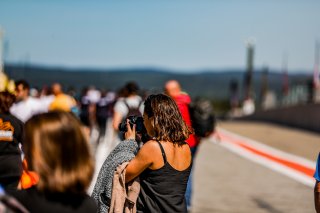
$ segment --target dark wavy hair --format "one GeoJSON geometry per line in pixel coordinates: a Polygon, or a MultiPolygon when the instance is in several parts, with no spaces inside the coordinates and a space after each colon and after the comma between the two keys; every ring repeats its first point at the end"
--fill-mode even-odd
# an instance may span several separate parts
{"type": "Polygon", "coordinates": [[[183,145],[185,140],[189,138],[189,136],[192,132],[188,127],[184,121],[178,107],[173,99],[166,95],[162,94],[152,95],[148,96],[144,103],[144,112],[149,118],[153,117],[153,123],[152,123],[155,133],[154,137],[158,140],[169,141],[175,144],[183,145]]]}
{"type": "Polygon", "coordinates": [[[15,95],[14,95],[7,91],[2,91],[4,92],[0,92],[0,113],[7,114],[11,113],[9,112],[10,108],[15,101],[15,95]]]}

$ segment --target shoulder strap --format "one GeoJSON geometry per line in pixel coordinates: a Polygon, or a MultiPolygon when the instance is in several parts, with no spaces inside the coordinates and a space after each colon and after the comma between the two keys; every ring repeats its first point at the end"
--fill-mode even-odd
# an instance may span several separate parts
{"type": "Polygon", "coordinates": [[[167,160],[165,152],[160,142],[160,141],[157,140],[158,143],[160,147],[162,154],[164,162],[165,163],[167,163],[167,160]]]}
{"type": "Polygon", "coordinates": [[[123,101],[126,106],[128,109],[129,111],[130,107],[127,102],[125,98],[123,101]]]}
{"type": "MultiPolygon", "coordinates": [[[[129,110],[132,108],[136,108],[134,107],[130,107],[127,102],[125,98],[123,101],[126,106],[128,109],[129,110]]],[[[138,105],[137,108],[138,109],[139,109],[143,101],[141,100],[140,100],[138,105]]]]}

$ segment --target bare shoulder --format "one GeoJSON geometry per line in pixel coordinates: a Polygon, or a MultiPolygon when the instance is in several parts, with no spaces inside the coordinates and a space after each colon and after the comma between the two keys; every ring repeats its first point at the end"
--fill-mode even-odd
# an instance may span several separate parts
{"type": "Polygon", "coordinates": [[[149,140],[148,142],[144,143],[144,144],[139,151],[137,155],[138,158],[143,159],[143,161],[147,162],[151,164],[153,164],[156,158],[154,157],[160,154],[159,153],[161,154],[161,152],[159,148],[158,142],[154,140],[149,140]]]}
{"type": "Polygon", "coordinates": [[[156,140],[150,140],[148,141],[144,144],[140,150],[140,152],[144,153],[152,158],[155,158],[153,157],[161,155],[161,150],[159,144],[156,140]]]}
{"type": "Polygon", "coordinates": [[[157,141],[153,140],[150,140],[145,143],[144,144],[140,150],[141,151],[152,151],[158,149],[159,149],[159,145],[157,141]]]}

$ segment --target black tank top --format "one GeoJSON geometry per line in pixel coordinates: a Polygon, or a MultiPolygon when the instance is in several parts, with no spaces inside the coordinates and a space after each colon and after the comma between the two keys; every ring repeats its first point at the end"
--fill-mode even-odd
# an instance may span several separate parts
{"type": "Polygon", "coordinates": [[[186,188],[192,165],[192,162],[189,167],[183,171],[179,171],[173,168],[167,161],[166,155],[162,146],[160,142],[157,141],[160,147],[162,154],[164,162],[164,166],[156,170],[152,170],[148,168],[140,174],[140,180],[141,188],[137,202],[137,212],[166,212],[170,213],[179,212],[187,212],[186,204],[185,199],[185,194],[186,188]]]}

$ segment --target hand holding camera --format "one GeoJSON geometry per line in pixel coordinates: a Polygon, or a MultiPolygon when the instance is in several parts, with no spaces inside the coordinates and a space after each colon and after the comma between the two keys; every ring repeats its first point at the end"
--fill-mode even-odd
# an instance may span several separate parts
{"type": "Polygon", "coordinates": [[[119,131],[123,132],[127,132],[128,131],[127,122],[128,121],[131,128],[132,129],[134,124],[136,124],[136,129],[137,133],[140,133],[144,131],[145,129],[143,122],[143,118],[140,116],[128,116],[128,118],[126,120],[119,124],[119,128],[118,126],[119,131]]]}
{"type": "Polygon", "coordinates": [[[146,129],[143,122],[143,118],[140,116],[129,116],[126,120],[119,124],[119,128],[118,126],[119,131],[123,132],[125,136],[125,139],[134,139],[139,142],[145,142],[149,140],[150,138],[147,133],[146,129]]]}
{"type": "Polygon", "coordinates": [[[135,141],[136,137],[136,124],[130,124],[130,120],[128,119],[127,118],[126,127],[127,131],[124,133],[125,137],[125,139],[134,139],[135,141]]]}

